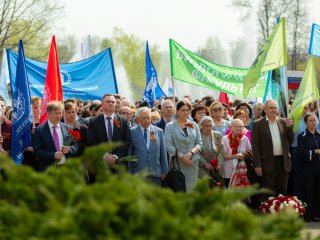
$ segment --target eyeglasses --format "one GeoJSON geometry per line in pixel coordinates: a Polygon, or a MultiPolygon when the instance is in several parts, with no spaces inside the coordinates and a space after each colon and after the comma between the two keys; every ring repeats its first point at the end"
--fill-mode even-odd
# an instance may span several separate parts
{"type": "Polygon", "coordinates": [[[216,108],[213,108],[213,111],[216,112],[221,111],[223,109],[220,107],[216,108]]]}

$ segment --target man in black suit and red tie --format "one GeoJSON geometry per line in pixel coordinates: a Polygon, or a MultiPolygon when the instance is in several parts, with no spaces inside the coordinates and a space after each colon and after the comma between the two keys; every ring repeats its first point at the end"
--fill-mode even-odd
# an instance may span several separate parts
{"type": "Polygon", "coordinates": [[[131,143],[130,131],[127,120],[126,118],[115,114],[116,104],[116,98],[111,94],[105,94],[102,99],[102,104],[103,112],[104,113],[90,119],[88,130],[88,145],[90,146],[99,144],[105,142],[123,142],[123,145],[113,150],[112,152],[104,154],[103,158],[111,167],[115,164],[117,159],[128,155],[128,150],[131,143]]]}

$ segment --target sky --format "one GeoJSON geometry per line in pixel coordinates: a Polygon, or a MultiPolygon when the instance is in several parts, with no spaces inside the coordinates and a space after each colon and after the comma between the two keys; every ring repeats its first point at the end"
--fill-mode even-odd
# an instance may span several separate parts
{"type": "MultiPolygon", "coordinates": [[[[61,0],[65,5],[65,13],[63,18],[61,19],[64,31],[62,34],[70,34],[75,35],[78,39],[83,41],[87,35],[103,37],[112,37],[113,27],[119,27],[123,29],[125,33],[132,34],[139,37],[140,39],[149,41],[149,46],[156,44],[159,46],[161,51],[169,51],[169,39],[172,38],[183,46],[191,51],[195,51],[200,47],[204,45],[206,40],[209,36],[214,37],[218,36],[228,58],[226,62],[221,64],[232,66],[229,53],[230,47],[230,43],[238,38],[246,39],[245,49],[242,51],[245,56],[241,56],[240,64],[236,67],[249,67],[256,57],[257,35],[257,20],[255,11],[247,21],[243,22],[239,20],[240,12],[231,6],[232,0],[111,0],[61,0]]],[[[320,7],[319,0],[308,0],[310,9],[309,18],[310,30],[312,22],[320,24],[320,7]]],[[[256,4],[256,0],[251,0],[256,4]]]]}
{"type": "MultiPolygon", "coordinates": [[[[196,50],[199,46],[203,45],[208,36],[219,36],[224,46],[228,46],[230,41],[245,34],[243,27],[247,27],[247,24],[240,25],[235,9],[229,6],[231,0],[160,0],[156,1],[152,0],[118,0],[114,1],[104,0],[65,0],[65,17],[64,26],[68,33],[83,38],[88,34],[95,35],[103,37],[112,35],[112,31],[115,26],[120,27],[127,33],[133,34],[138,36],[142,39],[148,40],[150,45],[154,43],[158,44],[162,50],[168,50],[169,38],[172,38],[184,46],[192,50],[196,50]]],[[[250,35],[254,34],[254,21],[251,27],[247,29],[250,35]]]]}

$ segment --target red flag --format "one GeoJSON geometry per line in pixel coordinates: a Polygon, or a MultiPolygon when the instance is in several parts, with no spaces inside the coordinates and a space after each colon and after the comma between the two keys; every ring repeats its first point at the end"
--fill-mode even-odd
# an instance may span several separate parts
{"type": "Polygon", "coordinates": [[[217,100],[221,103],[223,103],[227,104],[230,117],[231,115],[232,117],[232,110],[231,110],[229,102],[227,93],[223,92],[220,92],[219,96],[219,100],[217,100]]]}
{"type": "Polygon", "coordinates": [[[47,114],[46,110],[47,104],[51,101],[59,101],[63,100],[63,96],[60,71],[58,60],[58,55],[56,47],[55,35],[52,38],[48,60],[47,70],[46,75],[44,91],[42,102],[41,111],[40,124],[41,124],[47,120],[47,114]]]}

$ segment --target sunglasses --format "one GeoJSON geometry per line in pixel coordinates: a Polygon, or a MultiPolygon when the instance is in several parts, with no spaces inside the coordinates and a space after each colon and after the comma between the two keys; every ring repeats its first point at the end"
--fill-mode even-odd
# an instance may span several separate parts
{"type": "Polygon", "coordinates": [[[216,108],[213,108],[213,111],[216,112],[221,111],[223,109],[220,107],[216,108]]]}

